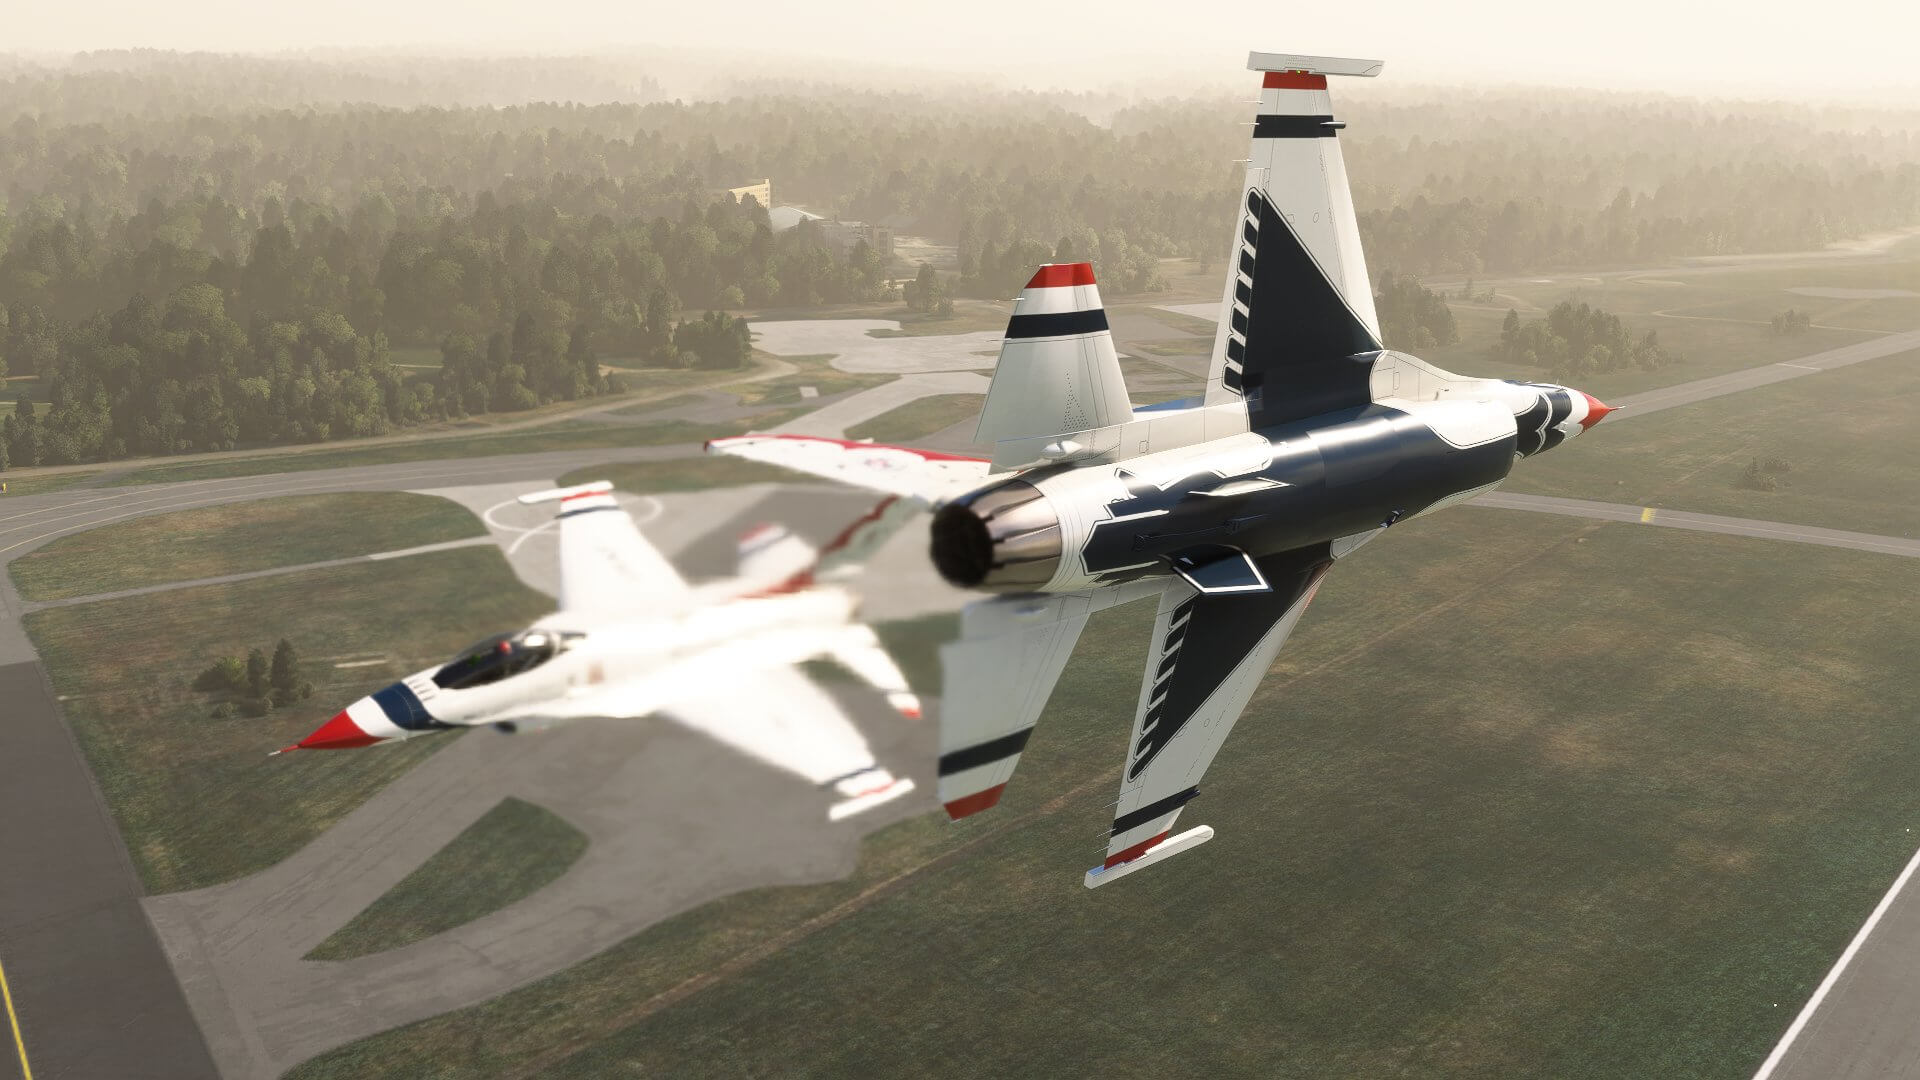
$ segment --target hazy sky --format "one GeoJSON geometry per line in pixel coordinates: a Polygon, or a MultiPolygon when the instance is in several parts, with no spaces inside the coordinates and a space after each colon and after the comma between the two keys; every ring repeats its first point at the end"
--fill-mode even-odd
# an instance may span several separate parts
{"type": "Polygon", "coordinates": [[[1385,58],[1388,76],[1403,82],[1529,82],[1805,97],[1858,97],[1893,86],[1910,99],[1920,85],[1914,66],[1920,34],[1920,3],[1897,0],[1828,0],[1814,4],[1761,0],[1609,0],[1576,4],[1544,0],[1329,0],[1311,4],[1273,0],[1118,0],[1103,4],[989,0],[956,3],[919,0],[728,0],[718,3],[605,2],[598,0],[330,0],[324,3],[262,4],[255,0],[65,0],[21,1],[7,14],[4,49],[45,52],[142,46],[223,51],[263,51],[322,47],[529,52],[607,51],[637,44],[817,57],[827,78],[838,60],[989,74],[1043,87],[1183,75],[1217,80],[1241,69],[1248,49],[1385,58]]]}

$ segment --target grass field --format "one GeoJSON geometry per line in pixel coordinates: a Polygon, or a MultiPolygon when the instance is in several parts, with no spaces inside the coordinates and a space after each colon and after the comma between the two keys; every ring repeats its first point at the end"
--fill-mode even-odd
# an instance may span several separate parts
{"type": "Polygon", "coordinates": [[[0,481],[5,483],[7,489],[4,496],[21,496],[56,491],[92,480],[98,476],[100,472],[83,470],[37,475],[22,478],[6,472],[0,472],[0,481]]]}
{"type": "Polygon", "coordinates": [[[795,473],[774,466],[732,457],[702,457],[663,462],[628,463],[586,467],[563,475],[557,481],[558,486],[570,486],[605,479],[621,490],[649,494],[690,491],[763,482],[794,482],[795,473]]]}
{"type": "MultiPolygon", "coordinates": [[[[1196,339],[1205,341],[1210,352],[1212,337],[1216,331],[1216,324],[1212,320],[1165,310],[1155,305],[1142,305],[1134,309],[1170,327],[1195,335],[1196,339]]],[[[1164,300],[1160,302],[1175,302],[1170,300],[1164,300]]]]}
{"type": "Polygon", "coordinates": [[[306,956],[307,960],[340,961],[401,947],[465,924],[516,903],[558,878],[583,854],[589,841],[583,832],[545,808],[509,796],[306,956]]]}
{"type": "Polygon", "coordinates": [[[1669,277],[1655,271],[1623,277],[1543,276],[1540,281],[1502,283],[1495,304],[1450,302],[1462,338],[1458,345],[1421,350],[1419,355],[1449,369],[1492,377],[1542,378],[1546,371],[1493,363],[1485,354],[1498,339],[1505,312],[1512,307],[1531,320],[1564,299],[1586,302],[1619,316],[1635,336],[1655,330],[1664,346],[1684,357],[1685,363],[1657,372],[1629,371],[1585,378],[1581,388],[1606,398],[1764,364],[1785,361],[1876,337],[1878,332],[1920,329],[1920,298],[1862,300],[1809,297],[1787,291],[1799,287],[1914,288],[1920,263],[1864,266],[1781,268],[1669,277]],[[1802,335],[1776,336],[1768,325],[1773,315],[1791,308],[1813,314],[1814,327],[1802,335]]]}
{"type": "MultiPolygon", "coordinates": [[[[1920,806],[1920,745],[1912,737],[1920,629],[1890,598],[1920,589],[1920,565],[1872,555],[1477,510],[1408,523],[1336,572],[1181,821],[1220,829],[1213,844],[1092,894],[1079,875],[1098,860],[1151,611],[1141,606],[1096,617],[1000,807],[958,825],[923,816],[870,837],[858,872],[845,883],[740,894],[650,929],[590,962],[492,1002],[347,1046],[294,1070],[294,1077],[724,1075],[1238,1075],[1272,1077],[1747,1077],[1910,853],[1920,806]]],[[[936,620],[910,629],[905,667],[926,686],[926,643],[951,629],[936,620]]]]}
{"type": "Polygon", "coordinates": [[[485,530],[472,514],[457,504],[433,496],[389,492],[303,495],[189,510],[121,522],[61,538],[9,565],[21,597],[35,602],[393,550],[480,535],[485,530]]]}
{"type": "Polygon", "coordinates": [[[1505,490],[1619,502],[1901,536],[1920,536],[1920,482],[1915,479],[1914,462],[1920,459],[1920,425],[1915,422],[1914,403],[1920,400],[1920,352],[1911,352],[1639,417],[1624,411],[1566,447],[1517,464],[1505,490]],[[1792,466],[1772,492],[1739,486],[1745,468],[1754,459],[1780,458],[1792,466]]]}
{"type": "Polygon", "coordinates": [[[497,549],[474,548],[40,611],[24,620],[148,892],[158,893],[208,886],[256,871],[286,857],[454,736],[447,734],[359,752],[312,752],[268,759],[267,752],[299,739],[351,701],[410,671],[444,660],[475,637],[475,627],[518,626],[551,609],[551,600],[518,583],[497,549]],[[186,688],[195,675],[218,657],[272,646],[282,636],[292,641],[304,659],[302,674],[316,686],[313,698],[262,718],[211,718],[209,699],[186,688]],[[384,666],[336,669],[336,660],[385,655],[384,666]]]}
{"type": "Polygon", "coordinates": [[[979,416],[985,396],[976,394],[945,394],[918,399],[848,428],[845,436],[850,439],[871,439],[883,443],[905,443],[925,438],[954,425],[979,416]]]}

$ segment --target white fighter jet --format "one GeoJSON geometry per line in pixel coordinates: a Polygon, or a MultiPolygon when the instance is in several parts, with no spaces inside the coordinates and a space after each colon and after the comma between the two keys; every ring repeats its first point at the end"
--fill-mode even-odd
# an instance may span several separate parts
{"type": "Polygon", "coordinates": [[[846,589],[819,580],[871,550],[908,508],[886,500],[820,552],[778,527],[763,526],[742,538],[738,577],[689,585],[642,535],[603,482],[521,496],[521,503],[559,503],[560,608],[527,628],[482,640],[443,665],[421,671],[357,701],[290,749],[350,749],[463,727],[492,726],[511,733],[583,718],[638,718],[660,713],[757,759],[830,789],[837,798],[827,815],[837,821],[913,791],[913,781],[882,768],[838,704],[794,666],[810,659],[831,659],[872,686],[903,716],[918,718],[921,705],[869,626],[856,621],[857,601],[846,589]]]}
{"type": "Polygon", "coordinates": [[[1207,825],[1170,836],[1172,826],[1331,566],[1396,523],[1472,497],[1500,483],[1517,461],[1577,437],[1611,410],[1572,387],[1461,376],[1383,346],[1327,88],[1329,76],[1377,76],[1380,61],[1254,53],[1249,64],[1263,83],[1204,398],[1132,408],[1089,263],[1043,265],[1016,301],[979,423],[978,441],[994,444],[991,462],[907,448],[788,435],[753,435],[712,440],[710,449],[893,493],[932,508],[931,559],[949,583],[1006,594],[967,607],[959,640],[945,647],[938,793],[955,819],[995,806],[1091,613],[1151,596],[1159,602],[1104,861],[1084,876],[1091,889],[1210,839],[1207,825]]]}

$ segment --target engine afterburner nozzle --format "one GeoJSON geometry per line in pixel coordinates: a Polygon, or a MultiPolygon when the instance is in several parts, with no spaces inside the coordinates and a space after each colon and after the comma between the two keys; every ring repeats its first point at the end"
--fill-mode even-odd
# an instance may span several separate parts
{"type": "Polygon", "coordinates": [[[1051,580],[1059,568],[1062,551],[1060,520],[1048,500],[1031,483],[1014,479],[948,503],[934,515],[931,532],[931,558],[944,579],[959,587],[1011,592],[1033,591],[1051,580]]]}

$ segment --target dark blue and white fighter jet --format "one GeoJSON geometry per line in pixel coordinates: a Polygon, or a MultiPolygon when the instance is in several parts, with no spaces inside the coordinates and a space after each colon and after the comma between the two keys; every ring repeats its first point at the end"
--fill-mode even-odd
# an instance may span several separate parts
{"type": "Polygon", "coordinates": [[[995,805],[1091,612],[1150,596],[1159,600],[1105,861],[1085,876],[1094,888],[1212,837],[1206,825],[1170,836],[1176,818],[1327,572],[1337,561],[1396,523],[1472,497],[1499,484],[1517,461],[1575,437],[1608,414],[1608,406],[1571,387],[1460,376],[1383,346],[1327,88],[1328,76],[1377,76],[1379,61],[1253,53],[1249,65],[1264,81],[1204,398],[1137,409],[1131,407],[1090,264],[1043,265],[1017,300],[980,420],[979,441],[995,446],[991,461],[841,440],[762,434],[714,440],[709,448],[919,500],[932,509],[931,560],[952,584],[1004,594],[968,606],[960,639],[945,647],[939,795],[955,819],[995,805]]]}

